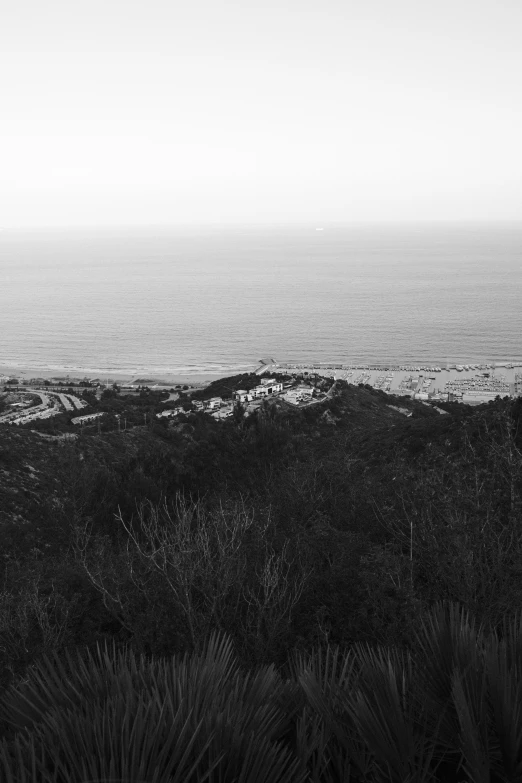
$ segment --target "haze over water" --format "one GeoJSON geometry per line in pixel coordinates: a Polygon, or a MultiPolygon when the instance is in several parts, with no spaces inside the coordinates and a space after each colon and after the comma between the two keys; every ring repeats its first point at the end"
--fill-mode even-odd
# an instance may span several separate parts
{"type": "Polygon", "coordinates": [[[328,226],[318,232],[315,226],[249,228],[78,230],[4,231],[0,236],[0,365],[40,369],[133,373],[232,373],[245,370],[266,355],[281,360],[373,363],[521,361],[522,224],[441,224],[328,226]]]}

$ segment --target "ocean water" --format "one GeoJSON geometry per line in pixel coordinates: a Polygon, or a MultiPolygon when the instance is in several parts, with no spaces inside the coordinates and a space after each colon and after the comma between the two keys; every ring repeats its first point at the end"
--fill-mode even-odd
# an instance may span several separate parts
{"type": "Polygon", "coordinates": [[[234,373],[254,366],[260,358],[271,357],[283,361],[324,361],[370,363],[522,361],[522,224],[326,226],[319,232],[314,226],[250,228],[33,231],[3,231],[0,235],[0,364],[35,369],[138,373],[234,373]]]}

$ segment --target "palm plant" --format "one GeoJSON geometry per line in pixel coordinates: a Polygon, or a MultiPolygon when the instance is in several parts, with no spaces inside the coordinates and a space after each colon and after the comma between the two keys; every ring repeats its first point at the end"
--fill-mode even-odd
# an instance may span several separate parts
{"type": "MultiPolygon", "coordinates": [[[[318,650],[308,662],[300,661],[302,671],[299,680],[311,707],[320,715],[329,731],[330,748],[335,736],[337,748],[342,749],[342,765],[352,769],[353,780],[389,783],[412,781],[418,782],[435,780],[434,746],[430,734],[428,717],[423,709],[423,703],[415,687],[412,657],[399,651],[381,648],[371,649],[368,645],[358,644],[347,654],[341,655],[337,649],[318,650]]],[[[331,757],[337,759],[336,764],[330,764],[329,772],[340,767],[340,751],[331,757]]],[[[349,780],[337,774],[333,777],[324,777],[325,780],[349,780]]]]}
{"type": "Polygon", "coordinates": [[[348,702],[348,707],[355,725],[375,761],[374,780],[384,783],[419,783],[435,780],[437,766],[432,729],[422,696],[417,686],[413,660],[409,653],[380,647],[373,649],[366,645],[355,645],[355,652],[359,667],[358,680],[348,702]]]}
{"type": "Polygon", "coordinates": [[[518,782],[522,781],[522,618],[506,621],[502,641],[494,634],[487,638],[482,627],[458,604],[438,603],[422,621],[416,635],[416,655],[400,650],[357,644],[346,654],[335,648],[319,649],[308,655],[294,655],[291,672],[301,685],[307,704],[298,721],[298,754],[307,764],[313,781],[357,780],[382,783],[434,781],[461,781],[464,775],[471,783],[518,782]]]}
{"type": "Polygon", "coordinates": [[[305,699],[297,725],[296,738],[296,752],[307,766],[313,783],[348,783],[352,780],[372,781],[373,760],[358,732],[348,708],[349,695],[356,678],[356,661],[352,651],[342,652],[339,647],[326,646],[326,648],[318,647],[310,653],[295,653],[289,661],[290,674],[301,686],[305,699]]]}
{"type": "Polygon", "coordinates": [[[488,783],[492,780],[513,783],[522,781],[522,615],[504,619],[502,639],[496,630],[486,636],[482,623],[478,625],[459,604],[442,602],[437,604],[421,625],[417,638],[421,655],[418,662],[419,684],[432,716],[432,725],[436,714],[441,719],[436,733],[437,752],[451,759],[456,770],[462,766],[470,781],[474,783],[488,783]]]}
{"type": "Polygon", "coordinates": [[[199,655],[177,656],[169,660],[147,660],[142,656],[138,659],[132,652],[98,647],[96,654],[68,655],[63,663],[55,656],[45,657],[30,670],[25,680],[10,687],[0,700],[0,718],[11,727],[11,734],[0,741],[0,778],[8,783],[68,783],[72,781],[104,781],[117,779],[132,783],[233,783],[305,783],[306,771],[283,740],[290,718],[277,704],[277,697],[283,699],[284,683],[274,667],[265,667],[252,674],[242,673],[234,657],[230,640],[214,634],[199,655]]]}
{"type": "Polygon", "coordinates": [[[522,778],[522,613],[510,619],[505,618],[503,640],[495,632],[488,641],[485,660],[492,732],[498,751],[492,765],[492,769],[499,779],[508,783],[518,783],[522,778]]]}
{"type": "Polygon", "coordinates": [[[446,758],[455,771],[465,761],[465,769],[477,783],[487,780],[494,752],[487,727],[488,719],[486,683],[483,660],[487,641],[482,623],[478,626],[467,610],[455,603],[438,602],[421,622],[416,638],[419,654],[417,665],[419,676],[419,687],[426,704],[436,744],[435,755],[441,760],[446,758]]]}
{"type": "Polygon", "coordinates": [[[481,652],[485,643],[484,632],[481,624],[477,629],[475,621],[464,608],[455,603],[438,602],[433,608],[421,621],[415,637],[418,654],[417,661],[417,669],[419,673],[419,686],[431,715],[441,719],[438,726],[437,739],[440,750],[447,755],[460,755],[458,740],[460,729],[459,716],[453,699],[456,676],[461,677],[466,672],[479,672],[481,652]]]}
{"type": "Polygon", "coordinates": [[[438,604],[420,623],[416,636],[416,654],[396,649],[357,644],[347,652],[331,646],[291,655],[286,679],[272,665],[245,672],[240,669],[228,638],[214,634],[199,653],[175,656],[171,659],[148,659],[112,645],[58,657],[57,653],[41,659],[23,678],[0,695],[0,720],[7,727],[0,741],[0,780],[10,783],[106,783],[110,780],[131,783],[369,783],[429,783],[433,781],[477,783],[519,783],[522,779],[522,615],[505,621],[503,631],[489,635],[457,604],[438,604]]]}

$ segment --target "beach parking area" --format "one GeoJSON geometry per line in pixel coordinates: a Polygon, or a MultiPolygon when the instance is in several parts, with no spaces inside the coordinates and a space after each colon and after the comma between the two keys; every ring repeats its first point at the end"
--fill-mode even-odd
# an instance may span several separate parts
{"type": "Polygon", "coordinates": [[[403,394],[421,393],[442,395],[454,389],[458,390],[461,385],[472,391],[484,390],[485,397],[489,392],[496,393],[498,389],[501,396],[514,396],[516,375],[522,374],[522,362],[508,367],[506,362],[487,367],[475,365],[468,365],[468,369],[459,370],[439,365],[422,366],[418,365],[407,365],[408,369],[400,369],[395,366],[353,366],[333,364],[329,365],[305,364],[296,365],[282,362],[266,368],[268,372],[289,372],[304,375],[318,375],[338,380],[344,380],[351,384],[366,384],[390,393],[403,394]]]}

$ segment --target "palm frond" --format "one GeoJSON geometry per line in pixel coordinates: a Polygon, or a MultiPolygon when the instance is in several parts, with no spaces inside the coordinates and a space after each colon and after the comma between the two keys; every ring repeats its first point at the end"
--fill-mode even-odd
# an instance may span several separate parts
{"type": "Polygon", "coordinates": [[[312,659],[311,666],[300,674],[299,681],[310,707],[320,718],[327,733],[327,749],[336,766],[349,770],[353,766],[363,780],[371,780],[370,775],[373,768],[373,760],[355,725],[349,709],[349,694],[353,684],[353,662],[349,656],[340,657],[338,651],[329,649],[323,654],[322,652],[312,659]]]}
{"type": "Polygon", "coordinates": [[[399,650],[387,651],[383,647],[375,650],[359,645],[357,651],[360,663],[360,674],[356,691],[349,698],[348,709],[360,735],[364,740],[376,763],[379,777],[384,781],[396,781],[401,783],[414,779],[417,783],[433,780],[436,767],[434,763],[436,744],[435,739],[430,731],[428,718],[424,706],[415,689],[413,662],[410,655],[399,650]]]}
{"type": "Polygon", "coordinates": [[[501,643],[495,635],[489,640],[486,655],[486,666],[492,730],[497,744],[499,758],[493,762],[493,770],[510,783],[522,780],[522,670],[518,664],[518,656],[517,649],[512,647],[513,643],[518,644],[520,636],[507,635],[501,643]]]}
{"type": "Polygon", "coordinates": [[[507,615],[503,618],[502,629],[502,639],[505,645],[507,657],[507,662],[510,667],[516,665],[519,671],[522,671],[522,609],[511,616],[507,615]]]}
{"type": "Polygon", "coordinates": [[[464,608],[455,603],[440,602],[422,619],[420,627],[416,634],[416,640],[419,651],[418,664],[418,687],[431,714],[433,730],[437,724],[439,748],[438,754],[451,755],[459,755],[458,740],[460,724],[453,700],[453,675],[455,671],[462,673],[470,668],[478,670],[482,667],[482,660],[485,641],[483,626],[476,627],[475,621],[464,608]]]}
{"type": "Polygon", "coordinates": [[[272,743],[265,737],[259,739],[253,734],[245,753],[240,773],[237,777],[227,779],[239,783],[308,783],[308,774],[301,761],[294,756],[288,748],[272,743]]]}
{"type": "Polygon", "coordinates": [[[460,724],[460,742],[464,769],[474,783],[490,783],[491,760],[488,751],[487,714],[485,707],[485,689],[480,693],[473,693],[465,676],[455,670],[452,680],[452,693],[460,724]]]}
{"type": "Polygon", "coordinates": [[[65,780],[146,780],[150,783],[161,783],[167,779],[172,783],[201,783],[209,779],[212,769],[220,763],[222,757],[216,756],[210,765],[207,753],[213,739],[212,733],[204,732],[203,721],[196,725],[182,707],[173,715],[167,710],[160,710],[141,699],[127,699],[124,693],[118,698],[111,698],[108,702],[87,704],[82,711],[51,709],[33,731],[18,734],[13,749],[9,752],[4,744],[0,751],[0,769],[7,777],[17,771],[13,781],[22,783],[25,777],[33,782],[52,783],[65,780]]]}
{"type": "Polygon", "coordinates": [[[66,780],[110,779],[145,780],[149,783],[201,783],[206,780],[223,781],[255,780],[261,783],[283,780],[293,783],[305,783],[306,769],[286,741],[293,715],[280,708],[286,685],[274,667],[266,667],[250,674],[243,673],[238,665],[229,639],[215,634],[199,654],[178,656],[169,661],[139,658],[131,651],[105,646],[59,663],[55,655],[41,660],[29,671],[25,680],[10,688],[1,701],[2,714],[6,716],[14,709],[11,721],[15,736],[0,743],[0,779],[15,783],[35,782],[56,783],[66,780]]]}

